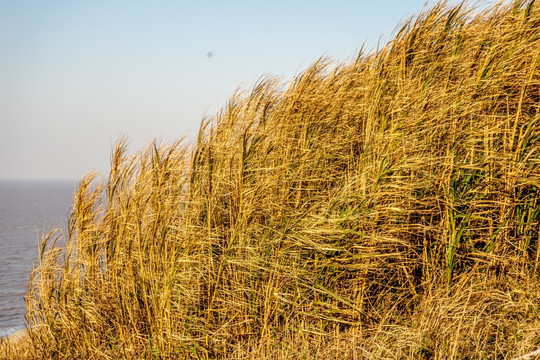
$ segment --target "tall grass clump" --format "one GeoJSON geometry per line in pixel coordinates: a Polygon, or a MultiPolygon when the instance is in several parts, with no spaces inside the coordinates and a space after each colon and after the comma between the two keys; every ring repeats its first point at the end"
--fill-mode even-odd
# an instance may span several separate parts
{"type": "Polygon", "coordinates": [[[121,141],[113,152],[108,179],[100,182],[94,174],[83,178],[75,196],[67,237],[56,242],[57,234],[50,234],[41,247],[40,263],[32,277],[27,299],[30,344],[35,357],[66,359],[158,358],[241,359],[327,358],[374,359],[508,359],[534,350],[540,343],[540,113],[540,6],[535,0],[499,3],[482,12],[464,4],[452,6],[440,2],[398,27],[393,40],[379,50],[339,65],[320,59],[285,85],[274,79],[261,80],[251,91],[236,94],[213,120],[203,121],[196,143],[152,144],[131,157],[121,141]]]}

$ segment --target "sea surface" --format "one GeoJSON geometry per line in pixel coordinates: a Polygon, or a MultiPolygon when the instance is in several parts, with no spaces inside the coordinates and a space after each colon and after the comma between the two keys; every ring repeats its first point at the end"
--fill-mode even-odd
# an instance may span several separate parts
{"type": "Polygon", "coordinates": [[[76,182],[65,180],[58,181],[48,180],[0,180],[0,336],[5,336],[25,328],[25,306],[24,299],[30,276],[34,263],[38,265],[38,245],[43,235],[48,233],[51,229],[58,228],[66,232],[76,182]]]}

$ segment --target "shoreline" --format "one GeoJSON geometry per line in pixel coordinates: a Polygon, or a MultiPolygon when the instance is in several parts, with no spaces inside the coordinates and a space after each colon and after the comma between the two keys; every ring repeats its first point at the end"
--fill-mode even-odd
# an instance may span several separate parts
{"type": "Polygon", "coordinates": [[[7,336],[3,337],[4,338],[9,342],[12,344],[16,344],[20,342],[28,337],[29,333],[27,328],[23,328],[25,329],[19,330],[7,336]]]}

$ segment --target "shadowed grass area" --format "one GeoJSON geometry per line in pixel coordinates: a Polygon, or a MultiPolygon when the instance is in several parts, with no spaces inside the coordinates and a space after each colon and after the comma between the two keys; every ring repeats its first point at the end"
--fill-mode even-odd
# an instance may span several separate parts
{"type": "Polygon", "coordinates": [[[467,6],[435,5],[398,28],[394,39],[378,52],[339,65],[320,59],[285,86],[273,79],[263,80],[250,91],[237,94],[212,121],[203,121],[196,144],[151,145],[130,157],[121,141],[113,152],[109,177],[101,183],[93,174],[82,179],[74,201],[66,245],[55,246],[56,233],[50,234],[42,244],[40,263],[33,276],[27,300],[30,335],[25,358],[86,359],[146,358],[253,359],[339,358],[360,359],[509,359],[540,347],[540,241],[540,6],[534,1],[514,1],[476,12],[467,6]]]}

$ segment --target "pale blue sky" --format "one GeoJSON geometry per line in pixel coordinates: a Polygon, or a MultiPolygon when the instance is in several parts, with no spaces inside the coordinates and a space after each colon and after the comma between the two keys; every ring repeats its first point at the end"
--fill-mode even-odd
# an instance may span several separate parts
{"type": "Polygon", "coordinates": [[[192,1],[81,1],[71,0],[57,1],[0,0],[0,178],[76,179],[93,170],[107,172],[111,145],[121,135],[128,136],[133,152],[156,137],[169,142],[187,133],[194,136],[204,115],[213,115],[238,87],[250,88],[261,75],[272,74],[287,80],[324,54],[345,59],[355,55],[365,41],[367,49],[373,48],[381,38],[386,42],[396,24],[423,8],[424,0],[334,1],[192,1]]]}

